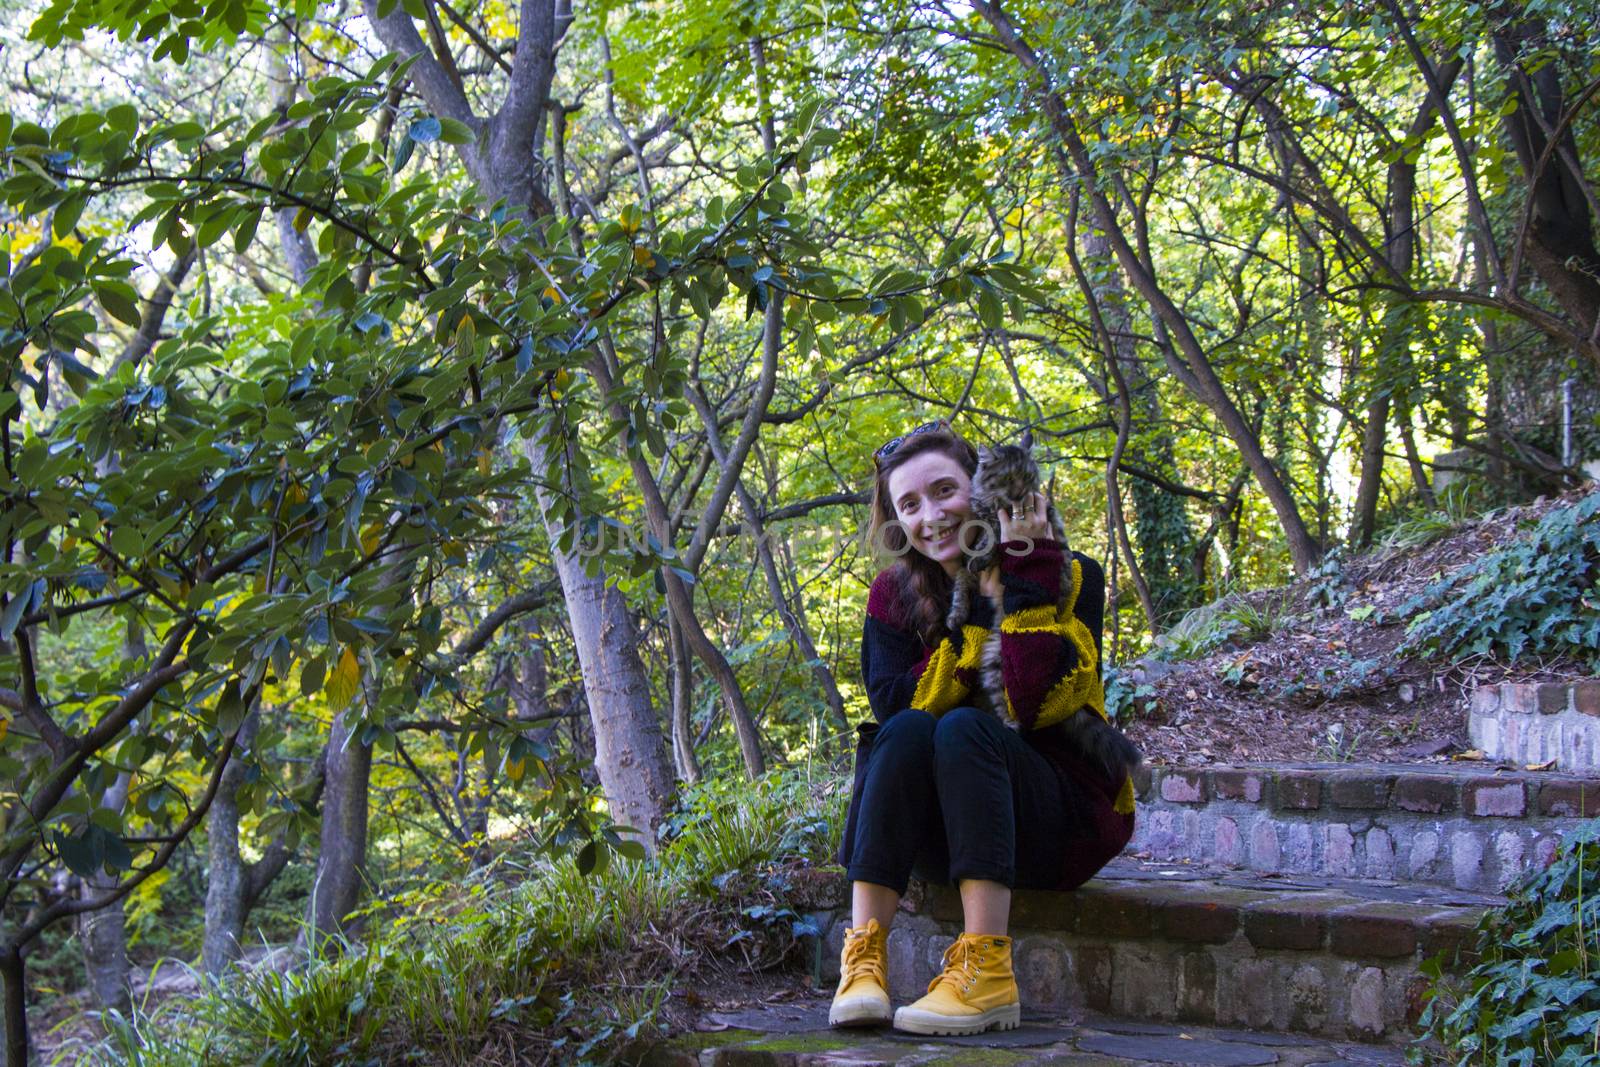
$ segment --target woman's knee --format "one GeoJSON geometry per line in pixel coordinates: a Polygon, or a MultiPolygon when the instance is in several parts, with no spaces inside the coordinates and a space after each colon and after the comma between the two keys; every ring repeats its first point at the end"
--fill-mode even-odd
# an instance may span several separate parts
{"type": "Polygon", "coordinates": [[[874,754],[885,751],[931,751],[936,724],[934,718],[926,712],[918,709],[908,708],[893,715],[881,726],[873,743],[874,754]]]}
{"type": "Polygon", "coordinates": [[[936,749],[967,747],[990,740],[995,729],[1003,729],[993,716],[979,708],[967,706],[953,709],[939,719],[934,730],[933,740],[936,749]]]}

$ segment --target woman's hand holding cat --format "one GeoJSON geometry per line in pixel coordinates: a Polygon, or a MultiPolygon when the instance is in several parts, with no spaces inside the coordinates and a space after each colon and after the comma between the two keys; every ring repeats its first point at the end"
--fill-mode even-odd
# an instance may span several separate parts
{"type": "MultiPolygon", "coordinates": [[[[1036,492],[1014,509],[998,508],[999,538],[1002,544],[1017,540],[1039,541],[1048,540],[1053,536],[1048,517],[1048,501],[1043,492],[1036,492]]],[[[997,601],[1003,592],[999,567],[998,563],[979,575],[979,591],[983,595],[997,601]]]]}
{"type": "Polygon", "coordinates": [[[1043,492],[1035,492],[1027,499],[1019,503],[1014,510],[1003,507],[998,509],[999,534],[1001,543],[1025,539],[1033,541],[1048,540],[1053,537],[1048,517],[1048,500],[1043,492]]]}

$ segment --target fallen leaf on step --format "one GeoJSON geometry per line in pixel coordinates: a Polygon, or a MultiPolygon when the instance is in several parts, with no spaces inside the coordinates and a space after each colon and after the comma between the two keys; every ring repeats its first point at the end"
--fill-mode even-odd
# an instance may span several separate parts
{"type": "Polygon", "coordinates": [[[1530,771],[1548,771],[1554,769],[1557,763],[1557,759],[1552,759],[1542,763],[1531,763],[1525,764],[1525,770],[1530,771]]]}
{"type": "Polygon", "coordinates": [[[1483,761],[1486,757],[1482,750],[1472,749],[1460,753],[1454,754],[1452,758],[1458,761],[1483,761]]]}

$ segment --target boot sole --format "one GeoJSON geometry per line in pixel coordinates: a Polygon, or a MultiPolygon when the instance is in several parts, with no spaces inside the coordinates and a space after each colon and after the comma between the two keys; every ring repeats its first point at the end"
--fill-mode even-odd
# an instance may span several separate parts
{"type": "Polygon", "coordinates": [[[835,1004],[830,1008],[829,1023],[830,1027],[859,1027],[887,1025],[891,1020],[890,1005],[866,999],[858,999],[835,1004]]]}
{"type": "Polygon", "coordinates": [[[941,1036],[963,1036],[981,1033],[991,1030],[1011,1030],[1020,1027],[1020,1004],[1011,1004],[994,1008],[975,1016],[957,1018],[916,1011],[907,1006],[895,1012],[893,1029],[917,1034],[941,1036]]]}

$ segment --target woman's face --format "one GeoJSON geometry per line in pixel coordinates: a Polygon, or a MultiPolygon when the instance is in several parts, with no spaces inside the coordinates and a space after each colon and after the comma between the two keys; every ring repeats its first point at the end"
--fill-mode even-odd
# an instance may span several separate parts
{"type": "Polygon", "coordinates": [[[889,498],[913,548],[953,573],[959,568],[962,558],[960,527],[970,516],[970,477],[956,460],[942,452],[931,450],[920,453],[891,472],[887,481],[889,498]]]}

